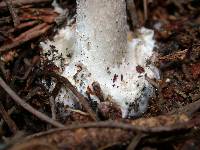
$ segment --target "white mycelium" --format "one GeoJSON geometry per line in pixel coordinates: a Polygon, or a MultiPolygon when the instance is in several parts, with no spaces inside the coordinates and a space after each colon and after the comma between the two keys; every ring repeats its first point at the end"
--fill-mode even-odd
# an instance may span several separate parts
{"type": "MultiPolygon", "coordinates": [[[[118,104],[122,111],[122,116],[125,117],[135,116],[145,112],[148,104],[148,97],[152,95],[153,89],[149,83],[145,79],[145,74],[151,78],[158,78],[159,76],[157,69],[153,65],[147,64],[153,54],[153,50],[155,43],[153,39],[154,31],[144,28],[139,29],[133,38],[128,38],[127,34],[129,33],[126,21],[126,11],[125,0],[81,0],[77,0],[77,20],[76,27],[65,27],[65,29],[61,29],[54,39],[54,41],[49,41],[41,44],[44,50],[48,50],[50,45],[54,45],[60,55],[61,52],[65,59],[65,65],[63,73],[62,71],[62,76],[67,77],[71,82],[71,83],[77,87],[78,91],[85,95],[88,87],[95,81],[99,83],[105,99],[109,96],[111,100],[118,104]],[[143,68],[144,71],[137,71],[136,68],[143,68]],[[71,57],[65,57],[70,54],[71,57]]],[[[62,88],[62,92],[58,95],[57,99],[64,102],[67,105],[72,98],[62,88]]],[[[55,63],[59,68],[60,64],[59,60],[55,60],[55,63]]],[[[98,101],[98,97],[92,96],[93,99],[98,101]]]]}

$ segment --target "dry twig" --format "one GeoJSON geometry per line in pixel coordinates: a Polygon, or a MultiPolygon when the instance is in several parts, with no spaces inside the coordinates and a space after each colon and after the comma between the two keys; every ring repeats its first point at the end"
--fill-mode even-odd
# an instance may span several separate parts
{"type": "Polygon", "coordinates": [[[0,20],[0,26],[4,26],[2,25],[7,24],[12,23],[12,19],[9,15],[8,17],[1,17],[0,20]]]}
{"type": "Polygon", "coordinates": [[[190,116],[196,112],[200,109],[200,99],[196,101],[180,108],[173,110],[167,114],[177,114],[184,113],[188,115],[189,116],[190,116]]]}
{"type": "Polygon", "coordinates": [[[34,21],[30,21],[23,23],[22,23],[17,26],[16,27],[9,30],[8,33],[10,33],[20,30],[24,28],[31,27],[39,23],[39,21],[37,20],[32,20],[34,21]]]}
{"type": "Polygon", "coordinates": [[[20,21],[18,16],[14,8],[11,0],[4,0],[11,14],[14,24],[14,26],[16,26],[20,24],[20,21]]]}
{"type": "Polygon", "coordinates": [[[2,117],[7,124],[10,129],[13,133],[14,135],[16,133],[18,129],[15,123],[10,117],[9,115],[4,108],[4,107],[0,101],[0,113],[2,117]]]}
{"type": "Polygon", "coordinates": [[[138,24],[138,20],[136,10],[135,4],[133,0],[127,0],[127,8],[130,14],[133,27],[136,27],[138,24]]]}
{"type": "Polygon", "coordinates": [[[14,48],[24,43],[41,35],[48,31],[51,27],[51,25],[47,25],[46,23],[42,23],[23,33],[14,39],[12,43],[10,44],[5,45],[1,47],[0,48],[0,52],[4,52],[12,49],[13,48],[14,48]]]}
{"type": "Polygon", "coordinates": [[[52,95],[49,99],[51,108],[52,118],[54,120],[56,120],[56,107],[55,100],[53,96],[52,95]]]}
{"type": "Polygon", "coordinates": [[[76,97],[78,102],[84,107],[84,109],[88,112],[92,119],[96,121],[99,120],[95,112],[93,111],[85,97],[77,91],[77,89],[72,85],[68,79],[61,76],[55,73],[47,73],[45,74],[55,78],[60,82],[61,82],[66,85],[67,89],[68,87],[76,97]]]}
{"type": "Polygon", "coordinates": [[[50,118],[44,114],[38,111],[31,106],[23,100],[8,86],[0,76],[0,85],[11,97],[15,102],[31,113],[40,119],[46,122],[51,124],[56,127],[64,127],[64,125],[50,118]]]}
{"type": "Polygon", "coordinates": [[[73,124],[61,129],[55,129],[44,132],[34,134],[25,138],[23,142],[13,146],[11,149],[16,149],[20,150],[25,149],[29,149],[33,147],[33,143],[36,143],[36,147],[38,145],[42,146],[40,142],[48,143],[50,145],[61,148],[60,146],[65,149],[69,147],[73,147],[79,146],[87,141],[91,144],[87,144],[87,149],[94,149],[94,146],[99,147],[103,147],[101,146],[107,147],[104,145],[112,145],[119,142],[123,143],[130,141],[132,137],[138,133],[140,134],[133,139],[130,147],[132,148],[136,147],[138,142],[144,137],[147,136],[151,138],[166,132],[172,136],[177,135],[177,133],[182,133],[185,131],[191,131],[187,130],[200,125],[199,115],[195,117],[190,120],[188,120],[183,123],[182,120],[183,115],[178,117],[171,116],[153,117],[149,120],[149,119],[142,119],[135,120],[128,123],[124,123],[116,121],[111,121],[93,122],[81,124],[73,124]],[[145,122],[147,126],[143,126],[145,122]],[[161,122],[157,124],[157,121],[160,121],[161,122]],[[154,124],[155,118],[157,120],[154,124]],[[152,123],[155,125],[156,126],[152,126],[152,123]],[[154,121],[151,123],[148,121],[154,121]],[[137,121],[139,123],[133,123],[137,121]],[[177,132],[181,130],[183,132],[177,132]],[[170,119],[174,118],[174,120],[170,119]],[[178,122],[176,122],[178,118],[178,122]]]}
{"type": "MultiPolygon", "coordinates": [[[[37,133],[31,136],[29,136],[29,139],[41,136],[45,134],[49,134],[54,132],[56,131],[73,130],[81,128],[86,128],[84,129],[91,128],[116,128],[120,129],[133,131],[146,134],[155,133],[170,132],[190,129],[196,125],[200,126],[200,122],[195,121],[197,122],[196,123],[191,121],[191,124],[190,121],[180,124],[179,123],[175,124],[173,124],[170,126],[166,126],[150,127],[141,127],[137,125],[133,125],[132,123],[125,123],[117,121],[100,121],[98,122],[92,122],[81,124],[73,124],[68,126],[64,128],[58,129],[54,129],[47,131],[39,133],[37,133]]],[[[133,121],[132,121],[133,123],[135,122],[133,121]]],[[[198,118],[197,120],[199,121],[198,118]]]]}
{"type": "Polygon", "coordinates": [[[144,14],[144,16],[145,22],[148,18],[148,0],[143,0],[144,14]]]}
{"type": "MultiPolygon", "coordinates": [[[[50,3],[53,1],[51,0],[12,0],[12,5],[15,7],[24,6],[25,5],[29,5],[40,4],[41,5],[43,3],[50,3]]],[[[6,6],[6,4],[2,2],[0,2],[0,9],[4,9],[6,6]]]]}
{"type": "Polygon", "coordinates": [[[145,135],[146,134],[139,133],[136,135],[135,136],[132,140],[127,149],[128,150],[135,150],[137,146],[141,140],[145,135]]]}

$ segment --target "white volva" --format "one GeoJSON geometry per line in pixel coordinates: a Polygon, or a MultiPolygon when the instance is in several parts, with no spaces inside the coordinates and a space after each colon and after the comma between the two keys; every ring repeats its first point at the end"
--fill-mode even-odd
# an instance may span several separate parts
{"type": "MultiPolygon", "coordinates": [[[[125,117],[135,116],[142,113],[146,110],[148,103],[148,97],[152,94],[153,90],[149,83],[145,79],[145,74],[151,78],[159,78],[159,74],[156,68],[152,65],[147,65],[147,61],[151,58],[155,42],[153,39],[153,31],[145,28],[139,29],[135,36],[137,37],[128,40],[127,35],[129,33],[126,18],[126,7],[125,0],[77,0],[77,13],[76,28],[67,26],[65,29],[61,29],[59,33],[54,37],[54,42],[48,41],[46,43],[41,43],[44,50],[48,50],[50,45],[54,45],[58,51],[58,54],[62,54],[64,56],[66,64],[62,75],[68,78],[84,96],[88,86],[90,86],[95,81],[99,83],[104,94],[104,98],[111,97],[111,100],[118,104],[122,111],[122,116],[125,117]],[[139,74],[136,70],[137,65],[144,68],[145,72],[139,74]],[[66,57],[67,54],[71,54],[71,58],[66,57]]],[[[66,104],[71,103],[71,97],[62,88],[62,92],[58,95],[57,99],[64,102],[66,104]]],[[[55,60],[55,64],[59,66],[59,60],[55,60]]],[[[93,100],[98,100],[94,95],[93,100]]]]}

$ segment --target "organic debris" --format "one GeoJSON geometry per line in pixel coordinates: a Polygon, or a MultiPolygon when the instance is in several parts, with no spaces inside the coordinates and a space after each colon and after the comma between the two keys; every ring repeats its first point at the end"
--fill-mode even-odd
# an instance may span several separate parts
{"type": "MultiPolygon", "coordinates": [[[[151,98],[147,112],[138,118],[121,119],[121,111],[118,106],[109,100],[104,98],[101,88],[97,82],[92,83],[92,87],[88,87],[88,97],[84,97],[66,78],[60,76],[58,67],[50,60],[44,58],[41,54],[41,49],[38,44],[48,38],[52,38],[55,33],[63,26],[70,23],[68,18],[73,18],[75,13],[76,5],[74,0],[58,1],[60,6],[67,11],[62,17],[51,5],[52,0],[0,0],[0,100],[1,98],[0,107],[0,149],[22,150],[29,149],[138,149],[174,149],[178,150],[195,149],[199,149],[200,125],[200,24],[200,0],[169,0],[165,1],[161,0],[145,1],[135,0],[135,4],[132,0],[127,0],[128,21],[132,30],[138,26],[143,25],[154,30],[157,47],[154,49],[157,53],[156,65],[160,70],[160,80],[153,80],[146,76],[146,80],[155,88],[155,95],[151,98]],[[63,84],[74,99],[74,108],[65,107],[64,104],[57,102],[55,99],[63,84]],[[93,102],[91,95],[98,97],[99,103],[93,102]],[[61,21],[57,22],[60,17],[61,21]]],[[[124,77],[120,74],[113,77],[113,83],[117,79],[123,81],[124,77]]],[[[136,66],[137,73],[143,73],[146,71],[140,66],[136,66]]],[[[51,47],[56,53],[56,48],[51,47]]]]}

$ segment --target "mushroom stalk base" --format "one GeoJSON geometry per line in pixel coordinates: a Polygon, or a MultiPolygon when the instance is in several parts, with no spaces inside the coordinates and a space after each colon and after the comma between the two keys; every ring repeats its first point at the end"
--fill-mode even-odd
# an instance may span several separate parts
{"type": "MultiPolygon", "coordinates": [[[[153,89],[150,84],[146,81],[145,76],[146,75],[151,78],[159,78],[158,70],[152,65],[147,65],[153,54],[153,50],[155,43],[153,39],[154,31],[144,28],[138,30],[134,38],[126,35],[129,35],[126,19],[126,9],[125,0],[77,0],[77,21],[76,28],[70,27],[63,29],[55,36],[53,44],[50,40],[47,44],[42,44],[43,49],[48,49],[47,45],[54,45],[60,54],[65,57],[65,61],[64,71],[62,75],[70,80],[73,85],[77,87],[78,91],[85,95],[88,88],[92,89],[91,85],[94,82],[98,82],[103,92],[104,99],[110,98],[110,100],[116,103],[121,109],[123,117],[137,116],[143,113],[147,109],[149,96],[153,94],[153,89]],[[71,58],[66,58],[66,56],[70,54],[71,58]]],[[[63,102],[68,105],[73,105],[73,97],[68,94],[63,88],[57,98],[58,100],[63,102]]],[[[93,100],[99,102],[99,99],[94,95],[90,95],[93,100]]],[[[61,64],[56,61],[55,60],[55,64],[61,64]]]]}

